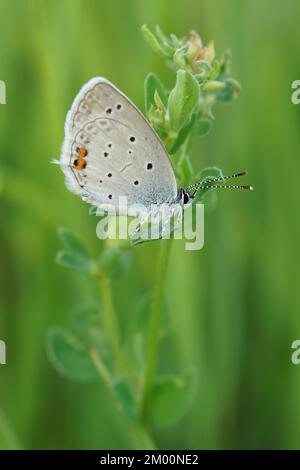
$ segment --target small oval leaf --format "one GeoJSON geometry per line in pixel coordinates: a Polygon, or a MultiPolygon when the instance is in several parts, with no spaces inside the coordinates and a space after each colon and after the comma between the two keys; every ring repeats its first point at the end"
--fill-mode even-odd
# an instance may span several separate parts
{"type": "Polygon", "coordinates": [[[199,136],[203,136],[207,134],[210,130],[212,126],[212,120],[206,119],[200,119],[196,124],[195,128],[196,132],[199,136]]]}
{"type": "Polygon", "coordinates": [[[121,276],[128,268],[130,264],[131,257],[131,253],[127,250],[123,249],[119,247],[111,246],[107,246],[103,251],[97,264],[99,268],[105,272],[109,276],[113,278],[117,278],[121,276]]]}
{"type": "MultiPolygon", "coordinates": [[[[210,189],[204,189],[197,191],[194,198],[193,203],[200,202],[204,203],[206,208],[211,208],[215,205],[217,197],[217,192],[210,189]]],[[[205,183],[205,181],[214,178],[218,178],[223,176],[222,170],[216,167],[207,167],[197,174],[193,181],[194,182],[201,182],[205,183]]]]}
{"type": "Polygon", "coordinates": [[[223,102],[228,102],[236,98],[238,95],[240,91],[240,84],[235,80],[231,78],[227,78],[225,81],[225,85],[222,90],[217,93],[217,100],[223,102]]]}
{"type": "Polygon", "coordinates": [[[177,73],[176,85],[169,95],[168,105],[171,128],[175,131],[179,131],[186,123],[189,119],[198,102],[199,96],[199,85],[196,79],[188,72],[181,69],[177,73]]]}
{"type": "Polygon", "coordinates": [[[195,371],[190,371],[180,376],[167,376],[157,379],[153,389],[152,406],[152,417],[155,423],[159,426],[171,426],[175,424],[184,417],[194,400],[196,388],[196,376],[195,371]]]}
{"type": "Polygon", "coordinates": [[[73,334],[62,328],[55,327],[49,330],[47,338],[47,350],[49,359],[56,370],[65,377],[72,380],[83,382],[94,380],[99,376],[90,358],[87,350],[84,346],[73,334]]]}
{"type": "Polygon", "coordinates": [[[67,250],[80,256],[88,258],[88,254],[85,248],[81,242],[74,234],[72,231],[64,227],[59,227],[58,232],[59,237],[67,250]]]}
{"type": "Polygon", "coordinates": [[[141,29],[146,41],[151,48],[162,57],[164,57],[167,55],[156,36],[148,29],[146,25],[143,25],[141,29]]]}
{"type": "Polygon", "coordinates": [[[80,271],[88,273],[92,273],[92,264],[90,260],[84,257],[77,256],[75,253],[71,252],[63,251],[61,251],[57,253],[56,257],[56,261],[59,265],[80,271]]]}
{"type": "Polygon", "coordinates": [[[144,88],[145,86],[145,109],[146,113],[148,113],[152,104],[153,107],[155,107],[155,101],[154,99],[156,90],[164,106],[167,106],[167,97],[166,92],[163,85],[156,75],[153,73],[149,73],[146,78],[144,88]]]}

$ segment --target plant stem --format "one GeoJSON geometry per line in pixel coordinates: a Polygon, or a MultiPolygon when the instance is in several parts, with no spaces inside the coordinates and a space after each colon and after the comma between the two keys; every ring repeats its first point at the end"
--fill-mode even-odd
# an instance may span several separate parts
{"type": "Polygon", "coordinates": [[[123,419],[125,420],[126,426],[134,442],[137,449],[148,450],[154,450],[156,449],[155,445],[145,429],[141,426],[132,424],[120,409],[119,403],[114,393],[113,388],[113,380],[110,373],[101,359],[97,353],[96,349],[90,349],[90,356],[100,376],[107,388],[110,393],[117,410],[123,419]]]}
{"type": "Polygon", "coordinates": [[[112,346],[116,367],[119,373],[129,381],[134,382],[134,373],[128,365],[126,355],[122,349],[119,329],[119,325],[113,302],[112,285],[111,279],[103,272],[98,272],[97,275],[99,282],[101,296],[101,300],[103,307],[103,318],[110,342],[112,346]]]}
{"type": "Polygon", "coordinates": [[[120,339],[119,327],[114,308],[113,301],[111,282],[110,278],[103,273],[100,273],[98,277],[99,281],[100,288],[101,294],[101,299],[103,306],[103,317],[105,324],[106,329],[110,339],[114,354],[117,368],[121,371],[125,370],[124,369],[124,363],[121,350],[120,339]]]}
{"type": "Polygon", "coordinates": [[[148,418],[151,399],[151,395],[154,375],[156,366],[158,343],[162,307],[165,276],[167,268],[167,263],[171,245],[171,240],[161,241],[160,251],[158,258],[155,285],[151,311],[150,328],[148,340],[148,346],[146,362],[146,367],[144,379],[143,392],[141,403],[141,418],[142,422],[146,422],[148,418]]]}

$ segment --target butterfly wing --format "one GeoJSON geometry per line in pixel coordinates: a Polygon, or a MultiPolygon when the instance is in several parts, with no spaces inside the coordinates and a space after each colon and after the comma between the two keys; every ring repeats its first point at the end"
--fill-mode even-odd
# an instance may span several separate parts
{"type": "Polygon", "coordinates": [[[86,201],[106,210],[112,207],[122,212],[119,206],[120,197],[127,197],[127,205],[140,204],[145,206],[175,201],[177,194],[177,188],[175,176],[170,160],[159,138],[140,112],[126,96],[107,80],[99,77],[91,80],[83,87],[77,96],[67,116],[65,127],[65,137],[60,164],[66,176],[66,183],[69,189],[80,196],[86,201]]]}

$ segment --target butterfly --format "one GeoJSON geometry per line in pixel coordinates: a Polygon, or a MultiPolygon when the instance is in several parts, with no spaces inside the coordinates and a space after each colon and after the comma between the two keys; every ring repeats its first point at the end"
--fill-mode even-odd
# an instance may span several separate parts
{"type": "Polygon", "coordinates": [[[82,198],[82,200],[108,212],[112,210],[119,214],[129,214],[128,206],[142,205],[147,208],[164,204],[171,206],[178,203],[184,206],[190,203],[199,189],[226,187],[242,189],[252,189],[252,186],[217,186],[216,182],[243,175],[244,172],[207,180],[192,185],[186,189],[178,188],[173,167],[168,154],[161,140],[142,114],[128,98],[109,81],[101,77],[95,77],[85,84],[76,97],[67,116],[65,124],[65,136],[59,163],[65,175],[65,181],[68,189],[82,198]],[[119,203],[126,198],[127,204],[119,203]]]}

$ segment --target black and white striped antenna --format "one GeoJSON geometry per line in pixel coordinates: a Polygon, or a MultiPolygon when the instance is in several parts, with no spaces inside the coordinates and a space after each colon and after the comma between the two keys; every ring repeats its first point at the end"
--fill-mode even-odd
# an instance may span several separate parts
{"type": "Polygon", "coordinates": [[[215,178],[208,179],[203,181],[199,183],[194,183],[190,185],[187,189],[188,194],[193,197],[198,190],[203,189],[234,189],[251,190],[255,189],[250,185],[227,185],[215,184],[213,183],[224,181],[226,180],[243,176],[248,172],[244,171],[230,175],[227,175],[215,178]]]}

